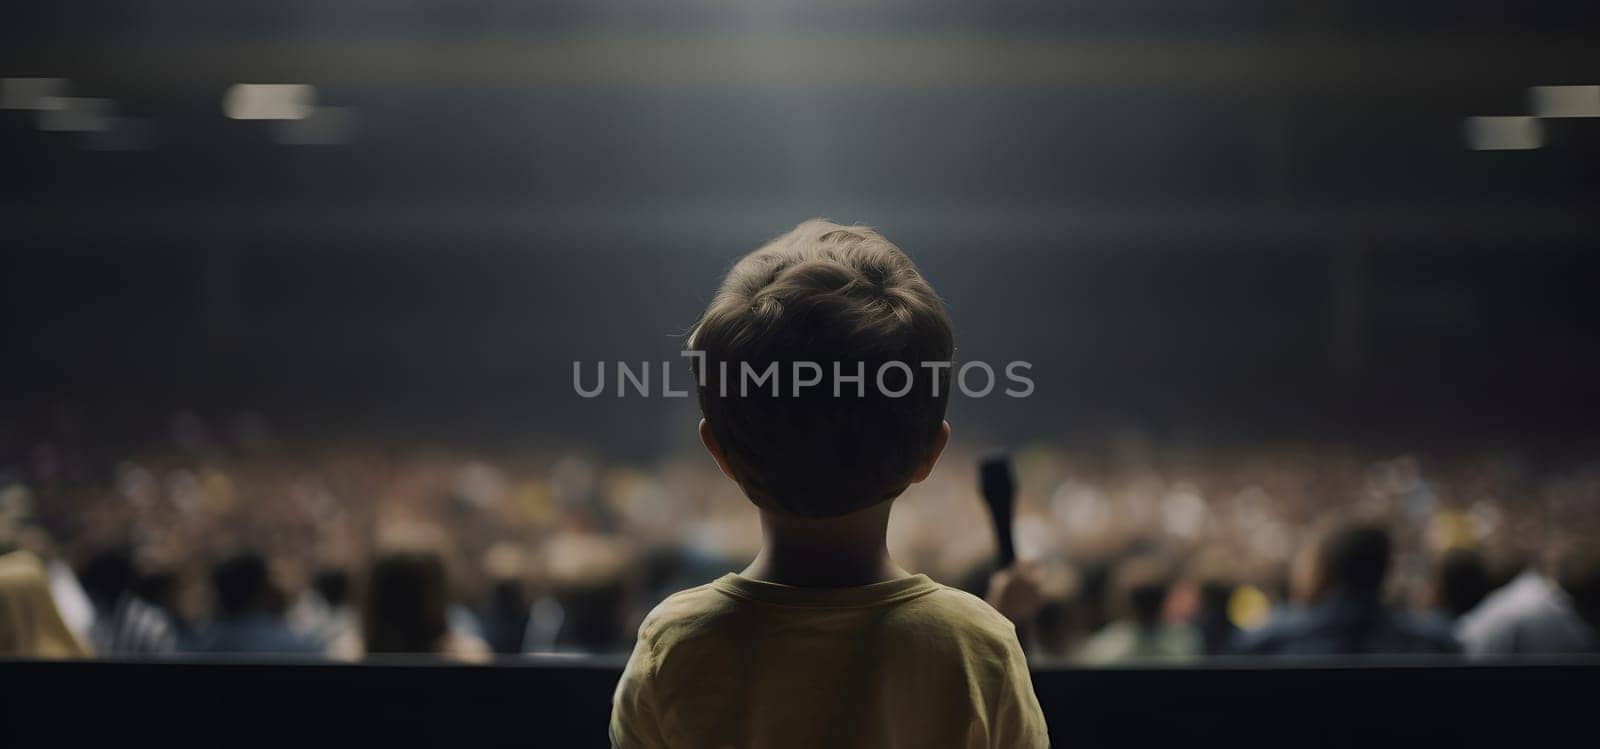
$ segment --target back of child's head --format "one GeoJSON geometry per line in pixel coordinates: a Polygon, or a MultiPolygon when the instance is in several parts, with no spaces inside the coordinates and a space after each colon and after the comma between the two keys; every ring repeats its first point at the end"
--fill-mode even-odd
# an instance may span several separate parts
{"type": "Polygon", "coordinates": [[[951,325],[941,300],[902,250],[871,229],[810,220],[741,259],[731,269],[689,338],[702,412],[736,480],[757,506],[810,518],[841,516],[893,498],[905,490],[938,441],[950,390],[951,325]]]}

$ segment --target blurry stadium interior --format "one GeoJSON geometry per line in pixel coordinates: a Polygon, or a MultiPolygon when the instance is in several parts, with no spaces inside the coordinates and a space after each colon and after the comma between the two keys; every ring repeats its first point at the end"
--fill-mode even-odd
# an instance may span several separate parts
{"type": "Polygon", "coordinates": [[[995,552],[977,490],[976,455],[1000,446],[1016,456],[1019,554],[1040,564],[1046,600],[1028,646],[1038,662],[1082,663],[1084,642],[1121,615],[1125,561],[1161,559],[1164,622],[1198,626],[1205,607],[1246,631],[1293,602],[1293,563],[1321,520],[1377,519],[1394,539],[1385,601],[1420,615],[1454,618],[1563,542],[1593,543],[1600,520],[1600,294],[1600,169],[1600,8],[1580,0],[1324,0],[877,2],[338,0],[256,3],[13,0],[0,7],[0,342],[0,548],[24,548],[153,605],[181,652],[218,612],[217,572],[248,549],[268,566],[272,610],[338,657],[377,545],[389,534],[428,535],[446,560],[452,626],[498,653],[626,653],[643,613],[670,592],[743,567],[759,544],[755,513],[699,448],[694,398],[578,397],[573,362],[676,362],[687,331],[732,259],[810,216],[874,226],[906,250],[949,303],[960,360],[1030,361],[1036,389],[1028,398],[955,398],[953,446],[932,478],[899,501],[889,540],[903,565],[981,594],[995,552]],[[1449,559],[1477,575],[1445,591],[1449,559]]]}

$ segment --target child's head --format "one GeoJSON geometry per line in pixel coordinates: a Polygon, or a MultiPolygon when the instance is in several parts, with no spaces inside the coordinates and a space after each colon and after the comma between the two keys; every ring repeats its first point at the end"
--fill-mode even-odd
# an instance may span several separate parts
{"type": "Polygon", "coordinates": [[[904,252],[871,229],[810,220],[741,259],[731,269],[689,338],[697,379],[703,437],[724,468],[759,507],[811,518],[841,516],[893,498],[927,475],[949,435],[944,417],[950,389],[951,325],[940,299],[904,252]]]}

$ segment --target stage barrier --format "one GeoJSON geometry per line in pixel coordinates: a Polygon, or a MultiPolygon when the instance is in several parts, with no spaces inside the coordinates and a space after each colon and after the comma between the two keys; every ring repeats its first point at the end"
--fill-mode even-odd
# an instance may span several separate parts
{"type": "MultiPolygon", "coordinates": [[[[374,664],[169,662],[0,662],[0,741],[7,747],[59,747],[99,745],[324,746],[603,747],[611,693],[622,665],[617,658],[540,657],[502,661],[492,666],[463,666],[407,661],[374,664]]],[[[1482,664],[1401,662],[1352,665],[1231,662],[1190,668],[1078,669],[1040,666],[1033,677],[1057,747],[1144,746],[1245,747],[1370,746],[1537,746],[1596,734],[1600,659],[1482,664]]]]}

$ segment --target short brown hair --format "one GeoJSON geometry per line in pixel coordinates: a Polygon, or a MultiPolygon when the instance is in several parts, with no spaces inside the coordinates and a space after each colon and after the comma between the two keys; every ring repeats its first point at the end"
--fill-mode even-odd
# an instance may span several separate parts
{"type": "Polygon", "coordinates": [[[805,222],[735,263],[689,337],[688,349],[701,355],[693,359],[701,409],[739,484],[754,504],[806,517],[844,515],[902,494],[939,434],[949,396],[950,368],[924,362],[950,363],[953,352],[951,325],[941,300],[905,254],[873,229],[815,219],[805,222]],[[832,386],[801,390],[795,362],[813,362],[825,369],[824,376],[865,374],[865,383],[828,380],[832,386]],[[748,390],[743,368],[762,374],[776,364],[776,381],[748,390]]]}

